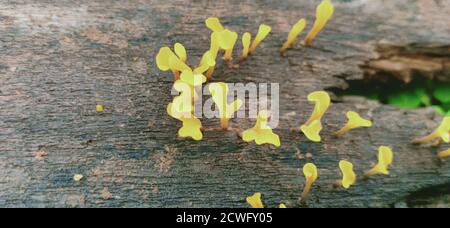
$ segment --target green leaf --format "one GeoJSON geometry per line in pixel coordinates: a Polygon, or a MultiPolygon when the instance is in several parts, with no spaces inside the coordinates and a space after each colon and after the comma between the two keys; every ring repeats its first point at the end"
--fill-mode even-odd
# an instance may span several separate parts
{"type": "Polygon", "coordinates": [[[436,84],[436,87],[434,88],[433,95],[436,99],[443,103],[449,103],[450,101],[450,84],[446,84],[442,83],[440,84],[436,84]]]}
{"type": "Polygon", "coordinates": [[[425,89],[423,88],[417,88],[415,92],[416,94],[420,99],[423,104],[427,106],[430,106],[432,102],[431,99],[431,97],[427,94],[425,89]]]}
{"type": "Polygon", "coordinates": [[[410,109],[420,107],[420,106],[422,102],[421,97],[420,97],[415,93],[417,92],[409,91],[404,91],[388,96],[388,103],[394,106],[401,108],[410,109]]]}
{"type": "Polygon", "coordinates": [[[440,106],[432,106],[433,109],[438,113],[445,116],[447,114],[445,110],[440,106]]]}

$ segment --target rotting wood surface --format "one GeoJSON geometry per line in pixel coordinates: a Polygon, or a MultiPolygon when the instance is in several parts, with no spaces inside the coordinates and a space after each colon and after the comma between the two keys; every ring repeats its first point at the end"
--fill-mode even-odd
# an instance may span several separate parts
{"type": "MultiPolygon", "coordinates": [[[[445,149],[445,145],[434,149],[414,146],[409,143],[412,138],[428,134],[442,119],[429,109],[402,110],[361,99],[350,98],[332,105],[324,120],[323,143],[310,143],[303,135],[290,133],[290,128],[298,126],[308,118],[312,108],[306,99],[307,93],[329,87],[345,87],[345,79],[362,79],[364,71],[359,66],[376,56],[377,43],[392,43],[399,45],[414,43],[449,43],[450,27],[445,19],[450,13],[450,2],[433,0],[335,1],[336,11],[333,18],[311,47],[290,49],[284,58],[278,52],[291,26],[302,17],[308,19],[308,30],[313,22],[315,7],[320,1],[112,1],[13,1],[0,2],[0,207],[248,207],[244,198],[256,192],[262,192],[265,205],[273,208],[283,201],[289,207],[296,207],[304,184],[301,168],[306,162],[313,162],[319,167],[319,178],[313,188],[308,201],[308,207],[385,207],[400,205],[413,194],[437,186],[449,184],[450,164],[438,162],[435,157],[437,151],[445,149]],[[166,115],[166,106],[171,100],[172,75],[156,69],[154,58],[160,47],[180,42],[187,47],[189,63],[195,64],[209,45],[209,31],[203,24],[208,16],[218,16],[225,25],[241,34],[246,31],[255,34],[260,23],[273,26],[272,32],[251,57],[236,70],[221,66],[215,72],[213,81],[269,83],[280,83],[280,125],[275,131],[281,138],[283,146],[279,149],[242,142],[235,134],[214,130],[219,124],[219,120],[203,120],[205,138],[200,143],[176,138],[179,122],[166,115]],[[340,176],[338,165],[339,159],[349,159],[359,175],[376,163],[377,148],[381,145],[391,146],[396,154],[390,177],[377,177],[358,183],[348,191],[332,189],[332,185],[340,176]],[[331,134],[345,123],[345,111],[353,110],[373,119],[375,124],[371,129],[358,129],[336,140],[331,134]],[[104,104],[106,111],[100,114],[95,111],[96,104],[104,104]],[[85,177],[79,182],[72,181],[75,174],[81,174],[85,177]]],[[[247,129],[255,123],[250,118],[231,121],[232,126],[247,129]]],[[[238,40],[236,54],[241,48],[238,40]]]]}

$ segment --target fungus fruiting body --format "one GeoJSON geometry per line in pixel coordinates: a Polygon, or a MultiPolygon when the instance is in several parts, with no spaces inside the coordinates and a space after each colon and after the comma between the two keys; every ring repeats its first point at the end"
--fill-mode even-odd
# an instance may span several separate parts
{"type": "Polygon", "coordinates": [[[219,39],[219,45],[221,49],[225,50],[225,53],[223,59],[226,61],[230,61],[234,58],[232,56],[234,47],[238,37],[238,34],[227,29],[224,30],[218,33],[219,39]]]}
{"type": "MultiPolygon", "coordinates": [[[[172,51],[169,47],[161,47],[156,57],[156,63],[158,68],[163,71],[171,70],[172,71],[174,75],[174,79],[177,80],[179,79],[180,72],[190,68],[184,63],[185,62],[179,59],[181,58],[174,53],[172,51]]],[[[181,44],[175,46],[178,53],[182,56],[182,58],[186,59],[186,54],[184,48],[181,44]]]]}
{"type": "Polygon", "coordinates": [[[304,189],[302,193],[300,202],[303,203],[305,203],[307,199],[309,193],[313,184],[317,179],[318,177],[317,168],[314,164],[310,163],[308,163],[303,167],[303,171],[306,181],[304,189]]]}
{"type": "Polygon", "coordinates": [[[242,51],[242,59],[243,59],[247,58],[250,50],[249,47],[250,49],[251,38],[251,34],[247,32],[243,34],[242,39],[243,50],[242,51]]]}
{"type": "Polygon", "coordinates": [[[450,117],[445,117],[440,125],[434,132],[427,136],[420,138],[412,140],[414,144],[423,144],[432,143],[436,141],[437,140],[441,140],[447,143],[450,142],[450,117]]]}
{"type": "Polygon", "coordinates": [[[287,208],[285,204],[281,203],[281,205],[280,203],[278,208],[287,208]]]}
{"type": "Polygon", "coordinates": [[[205,23],[208,28],[214,32],[219,32],[224,30],[224,28],[221,23],[219,19],[216,17],[209,17],[209,18],[205,20],[205,23]]]}
{"type": "Polygon", "coordinates": [[[257,192],[258,193],[254,193],[253,195],[246,198],[247,203],[253,208],[264,208],[264,206],[261,200],[261,193],[257,192]]]}
{"type": "Polygon", "coordinates": [[[249,53],[253,53],[256,49],[257,47],[265,38],[271,31],[271,27],[267,25],[263,24],[262,23],[259,27],[258,32],[249,49],[249,53]]]}
{"type": "Polygon", "coordinates": [[[286,41],[284,43],[280,51],[282,53],[295,44],[297,39],[298,35],[299,34],[303,31],[306,26],[306,20],[304,19],[300,19],[291,29],[288,35],[288,37],[286,41]]]}
{"type": "Polygon", "coordinates": [[[102,105],[96,105],[96,112],[104,112],[104,106],[102,105]]]}
{"type": "Polygon", "coordinates": [[[346,189],[350,188],[356,181],[356,177],[357,177],[353,169],[353,164],[347,161],[343,160],[342,160],[339,162],[339,166],[342,173],[342,180],[340,180],[336,183],[335,187],[343,187],[346,189]]]}
{"type": "Polygon", "coordinates": [[[228,129],[229,125],[229,120],[234,114],[243,104],[242,100],[238,99],[233,102],[229,104],[228,104],[227,100],[228,92],[229,89],[227,84],[222,82],[218,83],[211,83],[209,86],[209,90],[212,96],[212,98],[214,102],[219,110],[221,122],[221,128],[225,130],[228,129]]]}
{"type": "Polygon", "coordinates": [[[450,157],[450,149],[448,149],[444,151],[438,153],[438,155],[437,155],[439,159],[442,159],[450,157]]]}
{"type": "Polygon", "coordinates": [[[364,175],[368,177],[381,174],[385,175],[389,175],[389,171],[388,169],[391,164],[392,164],[393,160],[393,154],[392,150],[388,147],[384,146],[380,146],[379,149],[378,160],[378,164],[364,175]]]}
{"type": "Polygon", "coordinates": [[[322,129],[321,119],[329,107],[331,101],[330,97],[327,92],[321,91],[317,91],[308,95],[308,100],[311,102],[315,102],[315,107],[312,113],[310,118],[308,119],[306,123],[300,126],[300,130],[304,133],[306,137],[312,141],[320,143],[321,139],[319,134],[322,129]]]}
{"type": "Polygon", "coordinates": [[[81,181],[81,180],[84,176],[80,174],[75,174],[73,178],[74,181],[77,182],[81,181]]]}
{"type": "Polygon", "coordinates": [[[179,58],[182,62],[186,62],[187,60],[187,55],[185,47],[182,44],[178,43],[177,43],[174,45],[174,49],[175,53],[179,58]]]}
{"type": "Polygon", "coordinates": [[[324,28],[328,21],[332,16],[334,12],[334,7],[331,1],[329,0],[323,0],[318,6],[316,9],[316,19],[314,23],[313,27],[304,40],[303,43],[306,46],[312,43],[312,42],[320,31],[324,28]]]}
{"type": "Polygon", "coordinates": [[[336,136],[340,136],[344,134],[353,129],[363,127],[370,127],[372,126],[372,122],[369,120],[363,119],[358,113],[351,111],[346,114],[348,121],[345,126],[335,133],[336,136]]]}
{"type": "Polygon", "coordinates": [[[268,126],[268,115],[267,111],[260,111],[258,115],[256,125],[252,128],[243,132],[242,135],[242,139],[247,142],[253,141],[254,140],[255,141],[257,145],[266,144],[271,144],[277,147],[279,147],[281,144],[279,136],[277,134],[273,133],[272,129],[268,126]]]}

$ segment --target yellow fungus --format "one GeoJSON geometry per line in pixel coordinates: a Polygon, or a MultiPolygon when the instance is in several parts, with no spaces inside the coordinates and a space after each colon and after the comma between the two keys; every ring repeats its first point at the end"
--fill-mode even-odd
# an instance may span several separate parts
{"type": "Polygon", "coordinates": [[[415,144],[424,144],[431,143],[436,140],[441,140],[447,143],[450,142],[450,117],[445,117],[440,125],[434,132],[427,136],[418,139],[414,139],[413,142],[415,144]]]}
{"type": "Polygon", "coordinates": [[[450,157],[450,149],[443,151],[438,153],[438,158],[441,159],[442,159],[450,157]]]}
{"type": "Polygon", "coordinates": [[[156,63],[158,68],[163,71],[172,70],[175,80],[178,80],[179,76],[179,71],[178,71],[174,69],[170,66],[169,61],[172,57],[179,58],[167,47],[161,47],[156,57],[156,63]]]}
{"type": "Polygon", "coordinates": [[[287,208],[285,204],[281,203],[280,205],[279,203],[279,208],[287,208]]]}
{"type": "Polygon", "coordinates": [[[331,1],[329,0],[323,0],[318,6],[316,9],[316,19],[314,23],[313,27],[305,39],[304,38],[303,44],[306,46],[312,43],[312,42],[320,31],[324,28],[327,23],[327,22],[332,16],[334,12],[334,7],[331,1]]]}
{"type": "Polygon", "coordinates": [[[194,87],[199,86],[206,82],[207,78],[201,73],[197,72],[194,72],[190,69],[183,71],[180,76],[180,80],[183,82],[187,83],[189,85],[194,87]]]}
{"type": "Polygon", "coordinates": [[[336,188],[337,187],[343,187],[346,189],[350,188],[356,181],[356,177],[357,177],[353,169],[353,164],[347,161],[343,160],[342,159],[339,163],[339,166],[343,176],[342,180],[338,181],[336,188]]]}
{"type": "Polygon", "coordinates": [[[307,163],[303,168],[303,172],[306,179],[305,187],[301,196],[301,203],[305,203],[307,199],[309,193],[313,184],[317,179],[318,177],[317,168],[314,164],[310,163],[307,163]]]}
{"type": "Polygon", "coordinates": [[[230,61],[234,58],[232,56],[234,47],[238,37],[238,34],[227,29],[224,30],[218,33],[219,39],[219,44],[220,48],[225,50],[224,59],[226,61],[230,61]]]}
{"type": "Polygon", "coordinates": [[[251,34],[247,32],[243,34],[242,39],[243,49],[242,54],[242,58],[244,59],[248,57],[250,44],[251,40],[251,34]]]}
{"type": "Polygon", "coordinates": [[[104,106],[102,105],[98,105],[100,104],[96,105],[96,112],[104,112],[104,106]]]}
{"type": "Polygon", "coordinates": [[[317,91],[309,94],[307,98],[309,102],[315,102],[315,107],[311,116],[305,124],[306,125],[310,125],[313,121],[318,120],[320,121],[323,116],[327,110],[329,108],[331,99],[328,93],[323,91],[317,91]]]}
{"type": "Polygon", "coordinates": [[[221,23],[219,19],[216,17],[208,17],[210,18],[206,19],[205,23],[208,28],[214,32],[219,32],[224,30],[224,28],[221,23]]]}
{"type": "Polygon", "coordinates": [[[304,19],[300,19],[292,28],[289,33],[286,41],[283,45],[280,51],[283,53],[285,51],[292,46],[296,42],[298,34],[302,32],[304,29],[306,25],[306,20],[304,19]]]}
{"type": "Polygon", "coordinates": [[[252,128],[243,132],[242,137],[244,141],[249,142],[254,140],[255,141],[257,145],[266,144],[271,144],[277,147],[279,147],[281,143],[280,144],[280,139],[278,135],[272,132],[272,129],[267,125],[268,121],[268,115],[267,111],[260,111],[258,115],[256,125],[252,128]]]}
{"type": "Polygon", "coordinates": [[[258,192],[254,194],[253,195],[246,198],[247,203],[251,205],[252,208],[264,208],[264,206],[261,200],[261,193],[258,192]]]}
{"type": "Polygon", "coordinates": [[[335,133],[336,136],[340,136],[353,129],[363,127],[370,127],[372,126],[372,122],[369,120],[364,119],[357,113],[352,111],[348,111],[346,115],[348,119],[348,121],[344,127],[335,133]]]}
{"type": "Polygon", "coordinates": [[[192,97],[195,96],[191,93],[193,93],[192,86],[180,80],[179,80],[174,83],[174,89],[180,93],[178,97],[177,95],[173,100],[173,102],[169,104],[167,108],[167,112],[170,116],[179,120],[183,117],[189,118],[192,114],[194,111],[193,101],[192,97]]]}
{"type": "Polygon", "coordinates": [[[392,164],[393,160],[393,154],[392,150],[388,147],[384,146],[380,146],[379,149],[378,160],[378,164],[364,175],[368,177],[381,174],[388,175],[389,175],[388,167],[392,164]]]}
{"type": "Polygon", "coordinates": [[[225,130],[227,130],[229,126],[229,120],[234,114],[238,109],[240,109],[243,104],[243,101],[239,99],[236,100],[230,104],[227,103],[228,89],[229,91],[228,85],[225,83],[221,82],[219,83],[211,83],[209,86],[209,90],[212,96],[212,98],[214,102],[219,110],[221,122],[221,128],[225,130]]]}
{"type": "Polygon", "coordinates": [[[187,54],[185,48],[182,44],[178,43],[177,42],[174,46],[174,49],[175,53],[179,58],[182,62],[186,62],[187,58],[187,54]]]}
{"type": "Polygon", "coordinates": [[[255,51],[257,47],[262,41],[270,32],[271,31],[271,27],[267,25],[263,24],[262,23],[259,27],[259,28],[258,32],[249,49],[249,53],[251,53],[255,51]]]}
{"type": "Polygon", "coordinates": [[[203,136],[202,131],[201,132],[202,126],[201,121],[194,116],[192,114],[192,116],[188,118],[184,117],[181,118],[183,125],[181,129],[179,129],[178,133],[180,137],[185,138],[189,137],[197,141],[202,140],[203,136]]]}
{"type": "Polygon", "coordinates": [[[194,73],[203,73],[207,71],[210,67],[214,67],[216,64],[216,62],[211,53],[211,51],[206,51],[203,55],[200,61],[200,62],[199,66],[195,69],[194,68],[194,73]]]}
{"type": "Polygon", "coordinates": [[[320,121],[321,120],[315,120],[309,125],[302,125],[300,129],[308,139],[314,142],[320,142],[321,140],[320,132],[322,129],[322,125],[320,121]]]}
{"type": "MultiPolygon", "coordinates": [[[[219,32],[213,32],[211,35],[210,48],[209,53],[210,51],[211,59],[213,59],[215,61],[217,57],[218,52],[220,48],[219,37],[219,32]]],[[[208,79],[212,79],[211,78],[214,71],[215,65],[214,63],[214,66],[210,66],[208,70],[206,75],[208,79]]]]}
{"type": "Polygon", "coordinates": [[[81,181],[81,180],[83,177],[83,175],[79,174],[75,174],[73,178],[73,180],[77,182],[81,181]]]}

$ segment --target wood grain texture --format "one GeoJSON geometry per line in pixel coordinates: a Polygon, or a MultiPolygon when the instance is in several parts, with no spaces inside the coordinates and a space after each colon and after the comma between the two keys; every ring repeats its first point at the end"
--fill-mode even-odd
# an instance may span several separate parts
{"type": "MultiPolygon", "coordinates": [[[[375,48],[379,42],[391,42],[396,44],[423,43],[450,43],[450,27],[445,19],[450,13],[449,1],[417,0],[363,0],[335,1],[336,14],[310,48],[294,47],[284,58],[277,53],[292,24],[302,17],[307,18],[311,27],[317,1],[217,1],[195,0],[190,1],[112,0],[92,1],[12,0],[0,2],[0,207],[247,207],[245,197],[260,191],[266,206],[274,207],[283,201],[289,207],[297,207],[304,182],[300,169],[307,162],[314,162],[319,168],[319,176],[308,201],[308,207],[389,207],[404,201],[412,194],[424,189],[449,183],[450,165],[436,161],[435,154],[446,146],[433,149],[409,145],[410,139],[426,134],[439,123],[441,118],[428,109],[402,110],[357,98],[350,98],[333,105],[326,115],[322,144],[310,143],[302,135],[291,133],[289,129],[305,122],[313,107],[305,100],[308,93],[328,87],[346,87],[345,79],[359,79],[363,77],[362,63],[376,56],[375,48]],[[270,83],[280,83],[280,126],[274,131],[281,135],[282,147],[278,149],[245,143],[234,134],[211,130],[219,125],[218,120],[203,120],[205,138],[200,142],[177,139],[178,122],[167,116],[165,109],[171,98],[172,75],[156,68],[154,58],[160,47],[180,42],[186,46],[190,63],[195,64],[209,45],[209,33],[203,21],[213,15],[221,18],[223,24],[241,34],[246,31],[255,34],[260,23],[272,25],[273,31],[250,58],[239,69],[230,69],[222,65],[216,70],[213,81],[270,83]],[[359,175],[376,163],[377,148],[381,145],[392,146],[395,156],[391,176],[374,178],[357,184],[348,191],[332,189],[332,185],[340,176],[338,165],[340,159],[352,160],[359,175]],[[331,136],[345,121],[345,113],[350,109],[372,118],[375,124],[373,128],[356,130],[336,140],[331,136]],[[100,114],[95,111],[96,104],[104,104],[106,111],[100,114]],[[76,174],[83,174],[83,180],[75,183],[72,178],[76,174]]],[[[233,126],[245,129],[253,125],[254,119],[231,120],[233,126]]]]}

